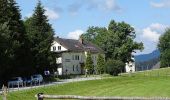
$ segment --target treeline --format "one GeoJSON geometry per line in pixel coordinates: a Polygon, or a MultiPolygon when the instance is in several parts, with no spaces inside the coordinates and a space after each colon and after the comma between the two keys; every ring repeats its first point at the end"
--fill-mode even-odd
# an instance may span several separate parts
{"type": "Polygon", "coordinates": [[[158,68],[161,66],[156,66],[156,64],[158,64],[160,60],[160,57],[156,57],[156,58],[151,59],[147,61],[139,62],[135,62],[136,69],[137,71],[141,71],[146,70],[155,69],[155,67],[159,67],[158,68]]]}
{"type": "Polygon", "coordinates": [[[132,61],[132,53],[136,51],[134,50],[143,50],[143,43],[138,43],[134,41],[136,34],[134,28],[132,27],[128,24],[124,22],[116,22],[113,20],[111,20],[108,26],[109,27],[103,27],[93,26],[89,27],[85,34],[82,34],[81,37],[86,40],[91,42],[97,45],[101,48],[102,48],[105,53],[106,64],[105,69],[106,69],[105,71],[111,74],[117,74],[122,71],[123,73],[125,70],[125,63],[131,61],[132,61]]]}
{"type": "Polygon", "coordinates": [[[54,34],[54,30],[52,29],[51,24],[49,24],[47,16],[44,15],[45,11],[40,1],[38,2],[36,7],[35,7],[33,15],[31,17],[24,20],[21,19],[21,15],[19,7],[16,2],[15,0],[0,0],[0,53],[0,83],[5,82],[11,77],[18,76],[25,76],[30,75],[36,73],[42,73],[42,71],[53,66],[55,62],[54,57],[50,51],[50,49],[53,39],[54,34]]]}

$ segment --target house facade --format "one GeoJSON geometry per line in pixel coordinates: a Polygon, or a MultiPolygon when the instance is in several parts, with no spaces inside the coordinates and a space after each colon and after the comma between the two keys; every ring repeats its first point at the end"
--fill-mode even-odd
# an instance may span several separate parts
{"type": "Polygon", "coordinates": [[[87,55],[87,52],[90,52],[92,57],[94,68],[94,70],[97,64],[97,60],[98,56],[99,53],[103,55],[104,57],[104,53],[102,49],[95,45],[80,38],[79,40],[67,39],[56,37],[58,38],[55,38],[53,43],[51,47],[51,51],[55,53],[57,53],[58,56],[56,58],[56,63],[58,67],[58,73],[59,75],[74,74],[84,74],[85,70],[85,68],[84,68],[87,55]]]}
{"type": "Polygon", "coordinates": [[[135,65],[135,61],[134,60],[136,59],[132,58],[133,61],[129,61],[129,62],[125,64],[125,68],[126,72],[135,72],[136,70],[135,65]]]}

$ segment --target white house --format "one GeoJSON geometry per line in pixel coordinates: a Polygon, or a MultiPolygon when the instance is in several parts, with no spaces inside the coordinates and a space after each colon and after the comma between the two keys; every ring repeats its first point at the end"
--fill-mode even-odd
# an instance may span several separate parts
{"type": "Polygon", "coordinates": [[[98,56],[99,53],[103,55],[104,57],[104,53],[102,49],[95,45],[89,42],[82,40],[84,39],[75,40],[71,39],[67,39],[56,37],[58,38],[55,38],[53,43],[51,47],[51,51],[58,54],[60,56],[56,58],[56,62],[58,66],[58,71],[59,75],[72,74],[84,74],[85,69],[84,68],[85,61],[86,59],[86,55],[89,50],[91,52],[94,68],[97,64],[97,60],[98,56]]]}
{"type": "MultiPolygon", "coordinates": [[[[130,62],[126,63],[125,68],[126,72],[135,72],[135,61],[128,61],[130,62]]],[[[134,60],[134,58],[131,59],[134,60]]]]}

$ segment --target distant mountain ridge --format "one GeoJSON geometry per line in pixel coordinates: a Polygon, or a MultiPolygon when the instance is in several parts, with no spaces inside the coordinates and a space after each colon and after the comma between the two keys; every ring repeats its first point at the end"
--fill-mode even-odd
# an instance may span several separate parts
{"type": "Polygon", "coordinates": [[[160,52],[157,48],[157,50],[155,50],[152,52],[148,54],[136,55],[135,58],[135,62],[142,62],[150,60],[156,58],[160,57],[160,52]]]}

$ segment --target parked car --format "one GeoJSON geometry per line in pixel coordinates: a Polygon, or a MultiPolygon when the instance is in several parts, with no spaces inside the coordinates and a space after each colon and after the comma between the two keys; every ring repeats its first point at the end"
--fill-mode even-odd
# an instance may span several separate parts
{"type": "Polygon", "coordinates": [[[11,78],[8,82],[8,87],[13,86],[11,87],[16,86],[23,86],[23,81],[21,77],[15,77],[11,78]]]}
{"type": "Polygon", "coordinates": [[[33,78],[33,82],[36,83],[42,83],[43,81],[43,76],[40,74],[36,74],[32,76],[33,78]]]}
{"type": "Polygon", "coordinates": [[[33,81],[33,77],[31,76],[29,77],[24,77],[23,80],[24,85],[32,85],[33,81]]]}

